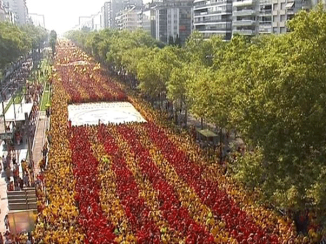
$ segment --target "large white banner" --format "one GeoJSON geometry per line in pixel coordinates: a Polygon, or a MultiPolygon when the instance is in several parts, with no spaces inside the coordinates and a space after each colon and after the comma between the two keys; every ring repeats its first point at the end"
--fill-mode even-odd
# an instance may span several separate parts
{"type": "Polygon", "coordinates": [[[114,123],[139,122],[147,122],[141,115],[133,106],[130,102],[111,102],[109,103],[94,103],[74,104],[68,106],[68,114],[69,118],[74,126],[89,125],[96,125],[100,122],[104,124],[110,123],[114,123]]]}

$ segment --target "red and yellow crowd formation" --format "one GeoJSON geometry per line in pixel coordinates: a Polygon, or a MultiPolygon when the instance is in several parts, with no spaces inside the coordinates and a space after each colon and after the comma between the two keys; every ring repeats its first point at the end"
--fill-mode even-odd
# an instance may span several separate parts
{"type": "Polygon", "coordinates": [[[100,74],[102,70],[99,64],[96,63],[84,53],[77,49],[73,48],[74,49],[62,49],[62,52],[58,52],[56,59],[57,60],[56,69],[60,77],[58,78],[68,95],[68,103],[82,103],[89,102],[112,101],[123,101],[127,98],[125,93],[115,84],[109,81],[110,79],[100,74]]]}
{"type": "Polygon", "coordinates": [[[48,168],[44,178],[46,189],[45,193],[39,192],[39,213],[37,226],[34,235],[38,243],[260,243],[303,243],[302,239],[297,239],[293,223],[262,207],[255,205],[252,198],[219,172],[218,165],[207,164],[201,156],[200,150],[185,136],[175,135],[168,127],[164,126],[156,113],[141,99],[125,95],[121,87],[113,81],[101,75],[100,66],[69,42],[61,42],[58,47],[55,68],[57,72],[53,79],[53,96],[50,134],[52,138],[50,147],[48,168]],[[146,119],[148,123],[134,123],[71,127],[68,122],[68,103],[99,101],[124,101],[129,100],[146,119]]]}

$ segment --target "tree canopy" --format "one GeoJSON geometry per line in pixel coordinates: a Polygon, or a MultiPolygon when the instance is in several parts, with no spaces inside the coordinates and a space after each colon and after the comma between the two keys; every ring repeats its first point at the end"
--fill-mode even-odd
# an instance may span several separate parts
{"type": "MultiPolygon", "coordinates": [[[[216,37],[204,41],[199,33],[195,32],[188,40],[184,47],[172,46],[163,47],[144,32],[121,32],[109,30],[88,33],[79,31],[69,33],[68,37],[120,73],[130,75],[139,82],[140,91],[154,98],[165,92],[169,101],[183,104],[195,115],[224,128],[236,129],[247,144],[248,152],[231,166],[231,175],[249,189],[257,189],[264,201],[279,208],[300,211],[310,208],[319,213],[326,212],[326,94],[326,69],[325,65],[326,55],[326,14],[321,7],[308,12],[301,11],[287,24],[291,32],[279,35],[259,36],[250,39],[237,35],[228,43],[216,37]]],[[[325,214],[319,214],[321,221],[325,221],[325,214]]]]}
{"type": "Polygon", "coordinates": [[[39,49],[42,44],[47,38],[47,32],[44,28],[38,27],[31,25],[18,26],[7,22],[0,22],[0,69],[3,69],[7,65],[17,60],[21,56],[25,55],[32,49],[39,49]]]}

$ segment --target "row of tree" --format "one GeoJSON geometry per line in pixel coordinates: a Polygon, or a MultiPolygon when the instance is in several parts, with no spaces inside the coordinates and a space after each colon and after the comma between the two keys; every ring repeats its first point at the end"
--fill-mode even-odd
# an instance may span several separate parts
{"type": "Polygon", "coordinates": [[[26,25],[20,26],[12,24],[8,22],[0,22],[0,70],[2,70],[9,64],[18,60],[22,56],[26,55],[28,52],[33,51],[39,52],[41,48],[43,43],[47,40],[48,34],[46,29],[32,25],[26,25]]]}
{"type": "Polygon", "coordinates": [[[90,33],[75,31],[69,32],[68,37],[126,79],[133,86],[139,87],[141,91],[153,100],[162,100],[166,98],[174,104],[176,111],[183,109],[222,128],[236,129],[251,149],[232,166],[232,173],[235,178],[251,189],[259,191],[263,200],[282,209],[302,212],[308,208],[319,213],[320,221],[325,221],[326,203],[326,52],[326,14],[320,7],[310,12],[301,12],[287,24],[291,32],[280,35],[263,35],[252,38],[234,36],[230,42],[224,42],[215,36],[205,42],[199,33],[194,33],[183,47],[173,46],[163,46],[142,31],[129,32],[125,31],[104,30],[90,33]]]}

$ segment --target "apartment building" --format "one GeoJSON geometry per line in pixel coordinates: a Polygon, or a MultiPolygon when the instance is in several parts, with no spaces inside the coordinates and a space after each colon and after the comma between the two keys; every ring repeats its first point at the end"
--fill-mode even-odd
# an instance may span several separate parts
{"type": "Polygon", "coordinates": [[[33,25],[38,26],[45,28],[45,19],[44,15],[40,14],[33,13],[29,13],[29,17],[31,20],[33,24],[33,25]]]}
{"type": "Polygon", "coordinates": [[[136,30],[138,26],[137,19],[139,9],[135,6],[130,5],[123,10],[119,11],[115,19],[116,19],[116,27],[121,30],[128,30],[133,31],[131,30],[136,30]]]}
{"type": "Polygon", "coordinates": [[[258,18],[259,24],[258,22],[259,26],[258,33],[261,34],[269,34],[273,32],[272,25],[273,18],[272,11],[272,0],[260,0],[259,3],[259,10],[258,8],[259,14],[258,18]]]}
{"type": "Polygon", "coordinates": [[[208,38],[213,35],[217,35],[221,36],[224,40],[230,40],[232,35],[232,0],[195,0],[193,8],[193,29],[198,31],[204,35],[204,38],[208,38]]]}
{"type": "Polygon", "coordinates": [[[14,22],[18,24],[27,24],[29,19],[28,14],[28,9],[26,4],[26,0],[3,0],[4,4],[9,8],[9,11],[13,12],[15,17],[15,21],[14,22]]]}
{"type": "Polygon", "coordinates": [[[93,20],[92,16],[80,16],[79,18],[79,22],[78,29],[81,29],[86,28],[90,30],[93,30],[93,20]]]}
{"type": "Polygon", "coordinates": [[[306,0],[272,0],[273,6],[273,24],[272,22],[273,33],[286,33],[287,29],[286,25],[287,21],[293,18],[295,14],[301,10],[306,10],[311,9],[313,5],[310,1],[306,0]]]}
{"type": "Polygon", "coordinates": [[[120,11],[123,11],[126,7],[131,6],[141,7],[143,5],[142,0],[111,0],[106,2],[105,2],[101,9],[101,13],[102,17],[101,22],[101,28],[118,28],[116,21],[117,14],[121,15],[120,11]]]}
{"type": "Polygon", "coordinates": [[[151,10],[150,10],[148,5],[140,9],[137,13],[137,28],[142,29],[147,32],[150,33],[151,33],[152,28],[151,27],[151,10]]]}
{"type": "Polygon", "coordinates": [[[6,16],[5,7],[2,1],[0,1],[0,22],[3,21],[7,20],[6,19],[6,16]]]}
{"type": "Polygon", "coordinates": [[[123,1],[111,0],[106,2],[105,2],[101,9],[102,16],[101,25],[102,28],[116,28],[116,24],[115,19],[116,16],[119,11],[123,10],[123,1]]]}
{"type": "Polygon", "coordinates": [[[168,43],[170,38],[174,38],[174,41],[179,38],[181,43],[184,43],[188,37],[191,33],[192,29],[192,1],[186,0],[180,0],[176,1],[172,0],[165,0],[158,2],[154,2],[150,5],[151,13],[151,21],[152,29],[151,33],[154,38],[163,42],[168,43]]]}
{"type": "Polygon", "coordinates": [[[93,23],[93,30],[99,30],[103,29],[101,25],[102,21],[102,15],[101,11],[96,14],[92,16],[92,20],[93,18],[92,23],[93,21],[92,25],[93,23]]]}
{"type": "Polygon", "coordinates": [[[233,0],[233,11],[232,32],[233,34],[248,35],[252,36],[253,35],[257,35],[259,32],[259,2],[256,0],[233,0]]]}

